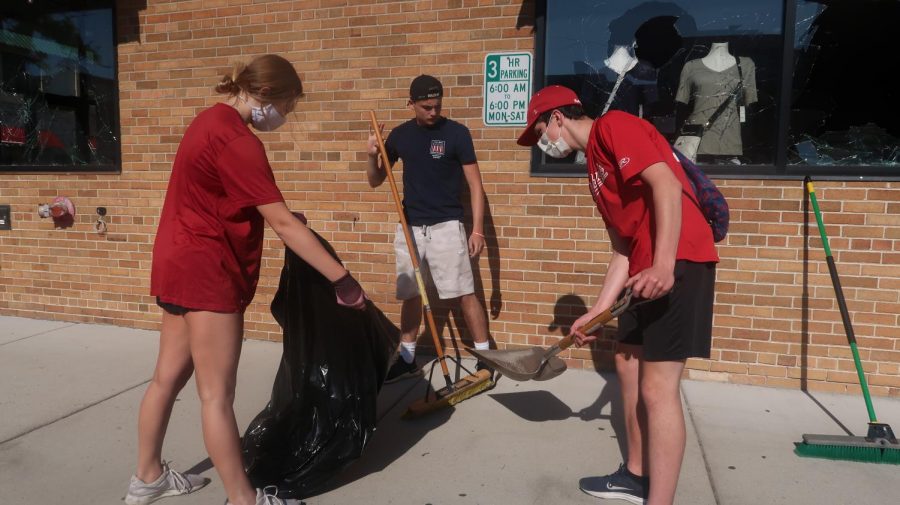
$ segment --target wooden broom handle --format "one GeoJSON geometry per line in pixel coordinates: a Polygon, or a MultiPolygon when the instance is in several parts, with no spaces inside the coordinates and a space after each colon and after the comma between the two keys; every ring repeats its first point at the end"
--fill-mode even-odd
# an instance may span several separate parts
{"type": "Polygon", "coordinates": [[[444,377],[449,377],[449,371],[444,358],[443,347],[438,336],[435,323],[420,270],[420,267],[413,240],[402,205],[402,201],[393,175],[392,168],[376,116],[374,111],[370,110],[370,118],[379,149],[397,210],[415,273],[418,286],[425,310],[426,321],[433,339],[444,377]]]}

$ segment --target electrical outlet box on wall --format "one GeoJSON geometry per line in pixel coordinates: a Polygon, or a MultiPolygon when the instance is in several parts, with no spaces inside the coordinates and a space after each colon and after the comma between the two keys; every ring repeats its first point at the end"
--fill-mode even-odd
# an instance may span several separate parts
{"type": "Polygon", "coordinates": [[[11,205],[0,205],[0,230],[12,230],[11,221],[11,205]]]}

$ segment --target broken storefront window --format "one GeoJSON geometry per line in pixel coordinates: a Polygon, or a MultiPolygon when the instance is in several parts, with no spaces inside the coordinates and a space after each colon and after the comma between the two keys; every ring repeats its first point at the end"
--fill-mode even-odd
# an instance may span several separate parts
{"type": "Polygon", "coordinates": [[[900,54],[900,42],[895,33],[900,15],[900,3],[893,1],[869,0],[797,0],[794,51],[793,96],[790,121],[788,163],[798,165],[842,165],[900,167],[900,93],[897,89],[894,74],[900,54]]]}
{"type": "Polygon", "coordinates": [[[114,19],[110,2],[80,2],[83,8],[62,7],[58,8],[41,3],[16,2],[1,8],[0,25],[0,170],[25,171],[118,170],[119,139],[117,133],[117,87],[115,70],[114,19]]]}
{"type": "Polygon", "coordinates": [[[701,136],[696,158],[699,163],[723,165],[771,164],[775,162],[777,93],[781,69],[781,49],[783,45],[782,0],[747,0],[725,3],[714,0],[693,0],[674,2],[584,1],[548,0],[545,57],[545,85],[559,84],[574,88],[585,104],[587,113],[595,118],[607,110],[623,110],[647,119],[673,143],[689,132],[701,136]],[[685,131],[683,124],[704,125],[702,130],[685,131]]]}
{"type": "MultiPolygon", "coordinates": [[[[626,0],[546,0],[543,54],[543,79],[536,88],[558,83],[578,92],[588,114],[595,118],[607,110],[623,110],[647,119],[673,143],[699,137],[695,161],[727,174],[786,173],[785,165],[887,166],[899,163],[898,128],[900,124],[893,116],[900,106],[891,75],[895,65],[885,59],[898,59],[898,40],[891,37],[893,20],[900,18],[900,3],[875,0],[776,0],[740,0],[724,3],[717,0],[651,1],[636,4],[626,0]],[[790,74],[784,75],[784,45],[793,43],[795,60],[790,74]],[[784,79],[793,82],[790,104],[780,104],[784,79]],[[795,22],[785,30],[784,9],[796,9],[795,22]]],[[[575,154],[562,161],[539,155],[538,173],[583,174],[583,156],[575,154]]]]}

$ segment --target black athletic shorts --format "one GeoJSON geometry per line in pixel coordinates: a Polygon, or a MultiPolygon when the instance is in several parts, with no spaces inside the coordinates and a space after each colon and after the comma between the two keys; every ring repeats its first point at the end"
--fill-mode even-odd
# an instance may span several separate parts
{"type": "Polygon", "coordinates": [[[157,296],[156,301],[157,305],[167,312],[173,315],[181,316],[195,309],[186,308],[182,306],[161,301],[161,299],[157,296]]]}
{"type": "Polygon", "coordinates": [[[674,361],[692,357],[709,358],[710,354],[716,263],[700,263],[678,260],[674,272],[675,280],[673,288],[667,295],[653,301],[630,308],[618,317],[618,338],[622,343],[643,346],[643,358],[648,361],[674,361]]]}

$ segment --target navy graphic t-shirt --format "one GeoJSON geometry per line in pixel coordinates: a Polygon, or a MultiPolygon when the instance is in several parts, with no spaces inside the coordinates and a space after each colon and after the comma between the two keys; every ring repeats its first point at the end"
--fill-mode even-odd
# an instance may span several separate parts
{"type": "Polygon", "coordinates": [[[477,162],[471,134],[466,126],[446,118],[442,118],[432,127],[421,127],[413,119],[402,124],[391,131],[384,143],[392,165],[399,159],[403,160],[404,206],[408,222],[414,226],[431,225],[452,220],[461,220],[464,213],[460,198],[463,173],[462,166],[477,162]]]}

